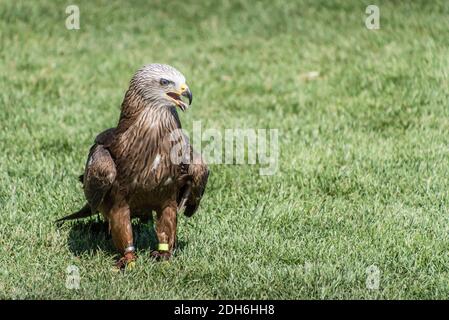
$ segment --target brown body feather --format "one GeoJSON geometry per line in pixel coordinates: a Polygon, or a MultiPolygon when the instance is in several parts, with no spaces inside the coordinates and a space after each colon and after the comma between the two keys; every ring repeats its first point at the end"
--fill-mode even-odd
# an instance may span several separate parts
{"type": "Polygon", "coordinates": [[[109,129],[97,136],[89,154],[82,180],[86,199],[91,212],[87,213],[86,206],[78,212],[61,220],[88,216],[99,211],[108,220],[114,243],[118,250],[125,253],[125,249],[133,245],[133,239],[130,218],[149,216],[153,210],[157,213],[156,232],[159,242],[168,244],[170,253],[173,250],[176,238],[176,217],[178,210],[185,208],[185,214],[190,217],[197,209],[206,186],[209,172],[204,161],[193,164],[172,162],[170,153],[175,144],[181,143],[188,148],[190,155],[194,154],[186,136],[181,135],[173,141],[169,136],[176,130],[181,129],[181,125],[175,106],[157,107],[145,100],[132,82],[122,104],[120,119],[116,128],[109,129]]]}

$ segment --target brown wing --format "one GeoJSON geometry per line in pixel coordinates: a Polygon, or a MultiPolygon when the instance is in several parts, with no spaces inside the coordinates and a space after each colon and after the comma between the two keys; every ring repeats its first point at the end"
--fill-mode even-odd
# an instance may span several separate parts
{"type": "Polygon", "coordinates": [[[113,140],[115,132],[115,128],[111,128],[99,134],[96,138],[95,143],[90,150],[84,174],[79,177],[79,179],[83,184],[85,195],[88,202],[81,209],[74,213],[57,220],[56,222],[61,223],[67,220],[73,220],[88,217],[97,212],[98,208],[107,192],[109,191],[115,179],[116,173],[116,169],[115,164],[106,146],[113,140]]]}
{"type": "Polygon", "coordinates": [[[91,147],[82,180],[84,189],[85,196],[90,206],[92,212],[96,213],[105,195],[109,192],[116,177],[116,167],[110,153],[104,145],[108,145],[114,136],[114,129],[109,129],[99,134],[95,140],[96,143],[91,147]]]}
{"type": "Polygon", "coordinates": [[[116,128],[111,128],[104,131],[97,135],[97,136],[95,139],[95,143],[98,144],[103,145],[106,147],[108,147],[114,139],[115,135],[116,128]]]}
{"type": "Polygon", "coordinates": [[[179,202],[179,208],[182,210],[185,205],[184,214],[189,217],[193,215],[197,210],[199,206],[200,202],[205,191],[208,179],[209,173],[208,167],[205,162],[201,159],[200,163],[193,163],[188,165],[187,171],[190,178],[186,183],[181,192],[182,196],[179,202]]]}
{"type": "MultiPolygon", "coordinates": [[[[111,128],[104,131],[97,135],[94,141],[95,145],[102,145],[105,149],[106,147],[106,150],[113,140],[115,136],[116,128],[111,128]]],[[[84,184],[84,174],[83,174],[79,176],[79,181],[84,184]]],[[[90,153],[89,152],[89,156],[88,159],[90,157],[90,153]]]]}

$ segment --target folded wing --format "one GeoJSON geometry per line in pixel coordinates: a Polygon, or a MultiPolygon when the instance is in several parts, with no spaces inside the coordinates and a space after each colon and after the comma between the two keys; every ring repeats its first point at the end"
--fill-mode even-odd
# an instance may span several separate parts
{"type": "Polygon", "coordinates": [[[197,210],[201,201],[203,195],[205,191],[209,175],[209,171],[207,165],[197,154],[198,158],[202,160],[197,163],[193,163],[188,165],[187,171],[187,175],[189,178],[181,190],[180,194],[181,198],[178,202],[178,210],[182,211],[185,207],[184,214],[189,217],[193,215],[197,210]]]}
{"type": "Polygon", "coordinates": [[[96,213],[105,196],[110,190],[116,178],[116,167],[111,155],[107,147],[114,135],[114,129],[109,129],[98,135],[93,146],[91,147],[82,180],[84,188],[84,192],[92,213],[96,213]]]}

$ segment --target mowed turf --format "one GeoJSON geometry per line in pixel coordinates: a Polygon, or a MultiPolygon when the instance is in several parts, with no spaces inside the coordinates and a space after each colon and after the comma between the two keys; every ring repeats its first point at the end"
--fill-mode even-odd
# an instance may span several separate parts
{"type": "Polygon", "coordinates": [[[309,299],[448,298],[449,289],[449,196],[448,192],[449,114],[449,3],[445,1],[376,1],[380,9],[380,30],[370,31],[364,25],[366,1],[182,1],[75,1],[80,9],[81,30],[65,29],[66,7],[72,1],[7,1],[0,3],[0,298],[126,299],[189,299],[234,298],[309,299]],[[198,213],[190,219],[180,215],[178,233],[180,248],[171,262],[153,263],[148,256],[155,239],[150,226],[134,223],[139,258],[135,269],[121,274],[110,271],[116,257],[109,235],[95,217],[81,223],[69,223],[59,228],[52,221],[79,208],[85,201],[77,176],[82,173],[89,148],[96,134],[117,124],[120,105],[132,73],[143,64],[160,61],[175,66],[185,74],[195,97],[192,108],[180,115],[184,127],[191,132],[193,121],[201,120],[203,129],[250,128],[279,129],[279,171],[274,176],[259,176],[258,165],[212,165],[208,188],[198,213]],[[67,267],[73,265],[80,269],[80,289],[66,289],[67,267]],[[373,265],[381,271],[378,291],[367,288],[367,268],[373,265]],[[309,80],[305,74],[318,70],[320,77],[309,80]]]}

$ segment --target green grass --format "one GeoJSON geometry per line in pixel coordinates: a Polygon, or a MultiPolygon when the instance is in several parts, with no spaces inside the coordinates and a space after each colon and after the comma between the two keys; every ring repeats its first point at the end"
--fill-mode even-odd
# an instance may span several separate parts
{"type": "Polygon", "coordinates": [[[226,1],[209,4],[198,1],[133,1],[131,5],[120,1],[75,1],[81,12],[81,30],[71,32],[65,28],[65,9],[72,1],[7,1],[0,3],[0,298],[127,299],[205,299],[216,298],[331,299],[354,298],[371,299],[448,298],[449,289],[448,156],[449,98],[449,3],[445,1],[377,1],[381,14],[381,30],[368,31],[364,24],[366,1],[226,1]],[[115,255],[110,239],[91,221],[83,224],[69,223],[58,229],[51,221],[82,206],[84,197],[77,176],[82,172],[89,147],[96,133],[117,123],[120,104],[132,73],[149,61],[172,64],[184,73],[195,96],[192,108],[180,116],[184,127],[191,130],[193,120],[201,120],[204,128],[276,128],[280,130],[279,173],[273,176],[259,176],[257,165],[213,165],[207,192],[199,211],[191,220],[180,216],[178,232],[182,248],[169,263],[156,263],[149,261],[150,228],[136,225],[139,259],[135,269],[120,275],[110,271],[115,255]],[[81,279],[79,291],[65,288],[66,268],[71,265],[79,266],[81,279]],[[379,291],[366,288],[367,267],[374,264],[381,270],[379,291]],[[319,78],[307,82],[302,75],[310,71],[320,71],[319,78]]]}

